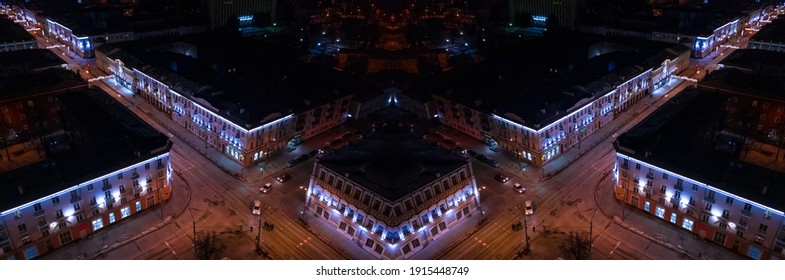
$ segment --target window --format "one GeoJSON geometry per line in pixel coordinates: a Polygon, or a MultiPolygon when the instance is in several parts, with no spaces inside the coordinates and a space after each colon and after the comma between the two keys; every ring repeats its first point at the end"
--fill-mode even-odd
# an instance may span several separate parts
{"type": "Polygon", "coordinates": [[[103,223],[101,218],[99,218],[97,219],[92,221],[93,231],[96,231],[102,228],[103,227],[103,223]]]}
{"type": "Polygon", "coordinates": [[[55,204],[55,205],[60,203],[60,201],[59,197],[53,197],[52,199],[52,203],[55,204]]]}
{"type": "Polygon", "coordinates": [[[141,202],[137,201],[136,204],[136,212],[137,212],[141,211],[142,207],[141,209],[141,202]]]}
{"type": "Polygon", "coordinates": [[[729,217],[730,211],[728,210],[723,210],[723,212],[722,217],[728,219],[729,217]]]}
{"type": "Polygon", "coordinates": [[[59,224],[58,222],[58,227],[59,229],[63,229],[67,227],[67,226],[66,222],[60,222],[59,224]]]}
{"type": "Polygon", "coordinates": [[[436,227],[431,228],[431,232],[430,230],[432,236],[434,236],[438,234],[438,228],[436,227]]]}
{"type": "Polygon", "coordinates": [[[734,198],[732,197],[728,197],[726,198],[726,202],[728,205],[732,205],[734,200],[734,198]]]}
{"type": "Polygon", "coordinates": [[[714,241],[722,245],[724,245],[726,240],[726,234],[722,232],[716,230],[713,240],[714,241]]]}
{"type": "Polygon", "coordinates": [[[347,232],[350,236],[353,236],[355,232],[355,229],[352,227],[348,227],[347,232]]]}
{"type": "Polygon", "coordinates": [[[640,170],[641,166],[640,163],[636,163],[635,169],[638,170],[640,170]]]}
{"type": "Polygon", "coordinates": [[[347,225],[345,222],[341,221],[339,227],[339,229],[343,231],[344,230],[346,229],[347,225]]]}
{"type": "Polygon", "coordinates": [[[122,180],[123,178],[123,174],[122,172],[117,174],[117,178],[118,180],[122,180]]]}
{"type": "Polygon", "coordinates": [[[60,218],[64,217],[62,210],[63,209],[58,209],[56,212],[56,218],[60,218]]]}
{"type": "Polygon", "coordinates": [[[402,249],[402,250],[404,254],[408,254],[411,250],[410,246],[408,245],[410,244],[406,244],[402,249]]]}
{"type": "Polygon", "coordinates": [[[708,201],[705,206],[705,210],[710,211],[711,211],[712,207],[713,207],[712,203],[708,203],[708,201]]]}
{"type": "Polygon", "coordinates": [[[439,228],[441,231],[446,230],[446,222],[442,222],[439,224],[439,228]]]}
{"type": "Polygon", "coordinates": [[[660,191],[661,194],[665,194],[667,189],[668,188],[664,185],[662,185],[660,191]]]}
{"type": "Polygon", "coordinates": [[[727,225],[728,227],[727,223],[723,222],[725,221],[720,221],[719,226],[719,227],[723,229],[727,229],[727,225]]]}
{"type": "Polygon", "coordinates": [[[93,184],[89,184],[87,187],[88,192],[89,191],[92,191],[94,188],[93,184]]]}
{"type": "Polygon", "coordinates": [[[677,214],[675,213],[671,213],[670,222],[675,224],[677,220],[677,214]]]}
{"type": "Polygon", "coordinates": [[[704,222],[708,222],[709,220],[709,216],[706,214],[702,214],[701,220],[704,222]]]}
{"type": "Polygon", "coordinates": [[[682,227],[687,230],[692,231],[693,225],[693,221],[685,218],[682,223],[682,227]]]}
{"type": "Polygon", "coordinates": [[[366,238],[365,246],[369,247],[373,247],[374,243],[374,241],[372,239],[368,238],[367,240],[366,238]]]}
{"type": "Polygon", "coordinates": [[[322,215],[323,211],[322,207],[318,207],[318,205],[316,211],[317,215],[322,215]]]}
{"type": "Polygon", "coordinates": [[[130,213],[130,208],[131,207],[127,206],[121,209],[121,218],[125,218],[129,216],[130,216],[131,212],[130,213]]]}
{"type": "Polygon", "coordinates": [[[692,186],[692,190],[697,192],[698,190],[698,185],[694,184],[692,186]]]}
{"type": "Polygon", "coordinates": [[[764,224],[760,224],[758,229],[760,233],[766,233],[766,232],[768,228],[768,226],[764,224]]]}
{"type": "Polygon", "coordinates": [[[150,164],[149,163],[145,163],[144,168],[145,170],[149,170],[150,166],[150,164]]]}
{"type": "Polygon", "coordinates": [[[761,245],[763,244],[763,238],[759,236],[756,236],[754,242],[758,244],[762,244],[761,245]]]}
{"type": "Polygon", "coordinates": [[[34,210],[37,212],[42,210],[42,206],[41,203],[36,203],[34,206],[34,210]]]}
{"type": "Polygon", "coordinates": [[[764,210],[764,215],[763,215],[765,219],[771,219],[771,212],[767,210],[765,212],[764,210]]]}
{"type": "Polygon", "coordinates": [[[115,222],[115,217],[114,213],[110,213],[109,216],[109,220],[110,224],[115,222]]]}
{"type": "Polygon", "coordinates": [[[100,213],[99,209],[93,209],[91,212],[91,217],[94,216],[98,215],[100,213]]]}
{"type": "Polygon", "coordinates": [[[21,211],[15,211],[14,214],[14,218],[16,219],[20,219],[22,218],[22,214],[21,211]]]}
{"type": "Polygon", "coordinates": [[[83,215],[82,214],[78,214],[80,215],[77,215],[77,221],[78,223],[83,221],[84,219],[83,215]]]}
{"type": "Polygon", "coordinates": [[[23,223],[23,224],[18,225],[19,234],[20,233],[25,233],[27,231],[26,224],[23,223]]]}
{"type": "Polygon", "coordinates": [[[655,215],[660,218],[664,218],[664,214],[665,212],[664,208],[657,206],[655,211],[655,215]]]}
{"type": "Polygon", "coordinates": [[[749,211],[747,212],[751,211],[751,206],[753,206],[749,203],[745,203],[744,207],[744,211],[749,211]]]}
{"type": "Polygon", "coordinates": [[[419,239],[414,239],[411,243],[413,248],[416,248],[420,246],[420,244],[419,239]]]}
{"type": "Polygon", "coordinates": [[[70,231],[65,231],[59,235],[60,242],[61,244],[65,244],[71,242],[72,240],[72,236],[70,231]]]}
{"type": "Polygon", "coordinates": [[[81,203],[74,203],[73,206],[74,211],[80,210],[81,209],[80,204],[81,203]]]}
{"type": "Polygon", "coordinates": [[[383,248],[378,244],[376,244],[374,251],[379,254],[382,254],[383,248]]]}
{"type": "Polygon", "coordinates": [[[650,202],[648,201],[646,201],[644,205],[644,210],[648,212],[649,210],[650,212],[650,202]]]}
{"type": "Polygon", "coordinates": [[[50,234],[49,230],[47,229],[46,229],[42,231],[42,237],[48,237],[50,234]]]}
{"type": "Polygon", "coordinates": [[[90,205],[92,206],[97,204],[97,201],[95,196],[92,196],[90,200],[90,205]]]}
{"type": "Polygon", "coordinates": [[[125,185],[120,185],[119,188],[120,193],[123,194],[127,191],[126,190],[124,186],[125,185]]]}
{"type": "Polygon", "coordinates": [[[690,197],[689,200],[689,204],[693,206],[695,206],[696,202],[696,199],[694,197],[690,197]]]}
{"type": "Polygon", "coordinates": [[[662,179],[663,179],[667,180],[668,178],[668,174],[667,173],[663,173],[662,179]]]}

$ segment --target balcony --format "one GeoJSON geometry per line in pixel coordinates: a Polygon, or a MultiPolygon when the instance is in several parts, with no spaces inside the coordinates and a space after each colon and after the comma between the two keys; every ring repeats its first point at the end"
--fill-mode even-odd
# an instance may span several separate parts
{"type": "Polygon", "coordinates": [[[104,185],[102,188],[103,191],[106,191],[111,190],[112,186],[110,185],[104,185]]]}
{"type": "Polygon", "coordinates": [[[138,173],[133,173],[131,178],[134,179],[138,179],[140,177],[138,173]]]}
{"type": "Polygon", "coordinates": [[[682,185],[675,185],[674,188],[675,190],[682,191],[683,193],[684,189],[682,185]]]}
{"type": "Polygon", "coordinates": [[[751,217],[751,213],[750,211],[742,210],[741,209],[740,214],[747,217],[751,217]]]}
{"type": "Polygon", "coordinates": [[[647,178],[651,180],[655,179],[654,178],[654,174],[653,173],[649,173],[646,175],[646,179],[647,178]]]}

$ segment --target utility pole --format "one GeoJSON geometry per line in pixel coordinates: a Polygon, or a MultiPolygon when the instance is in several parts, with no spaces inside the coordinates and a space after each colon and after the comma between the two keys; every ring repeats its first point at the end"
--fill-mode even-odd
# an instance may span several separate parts
{"type": "Polygon", "coordinates": [[[262,218],[262,214],[265,210],[269,209],[269,206],[264,205],[267,206],[260,212],[257,230],[256,246],[256,250],[259,251],[261,250],[260,243],[261,236],[262,218]]]}
{"type": "Polygon", "coordinates": [[[596,214],[599,211],[595,210],[590,221],[590,227],[589,246],[589,255],[588,253],[589,258],[591,257],[591,253],[593,245],[593,234],[592,236],[593,230],[593,219],[596,214]]]}

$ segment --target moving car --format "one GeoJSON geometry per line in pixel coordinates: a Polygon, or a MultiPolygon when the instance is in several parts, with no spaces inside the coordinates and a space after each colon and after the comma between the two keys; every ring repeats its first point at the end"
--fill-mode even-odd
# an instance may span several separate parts
{"type": "Polygon", "coordinates": [[[525,210],[525,215],[533,215],[533,210],[532,201],[528,200],[524,202],[525,210]]]}
{"type": "Polygon", "coordinates": [[[521,193],[523,193],[527,190],[519,183],[517,182],[513,184],[513,188],[516,192],[521,193]]]}
{"type": "Polygon", "coordinates": [[[263,193],[268,193],[272,188],[272,184],[271,182],[267,182],[260,188],[260,192],[263,193]]]}
{"type": "Polygon", "coordinates": [[[509,179],[508,177],[503,174],[499,173],[497,175],[496,173],[495,179],[503,183],[506,183],[509,179]]]}
{"type": "Polygon", "coordinates": [[[291,179],[291,176],[287,173],[281,173],[276,179],[280,182],[282,183],[291,179]]]}
{"type": "Polygon", "coordinates": [[[252,212],[253,215],[260,215],[261,211],[261,203],[259,200],[255,200],[253,205],[252,212]]]}

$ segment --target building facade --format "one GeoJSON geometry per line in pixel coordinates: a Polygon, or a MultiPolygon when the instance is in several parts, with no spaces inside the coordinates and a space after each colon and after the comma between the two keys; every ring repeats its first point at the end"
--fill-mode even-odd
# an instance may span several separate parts
{"type": "Polygon", "coordinates": [[[501,149],[515,154],[520,161],[538,166],[544,165],[569,149],[576,148],[580,149],[581,141],[612,120],[636,102],[667,83],[673,75],[686,69],[689,64],[689,49],[681,47],[676,47],[664,51],[638,66],[634,67],[630,73],[614,73],[607,79],[603,78],[582,87],[592,93],[594,98],[577,103],[562,117],[541,127],[528,125],[516,116],[512,114],[482,112],[469,105],[460,104],[445,97],[434,95],[435,115],[439,121],[487,144],[492,149],[501,149]],[[612,85],[605,82],[616,80],[612,85]]]}
{"type": "Polygon", "coordinates": [[[509,0],[510,19],[514,19],[522,14],[527,14],[532,16],[532,20],[535,24],[544,25],[546,20],[556,20],[559,26],[563,28],[572,30],[576,28],[576,14],[582,6],[581,0],[559,0],[555,1],[547,0],[509,0]]]}
{"type": "Polygon", "coordinates": [[[265,14],[269,14],[271,19],[274,21],[277,7],[277,0],[234,0],[230,1],[216,0],[202,0],[208,13],[211,23],[211,29],[217,29],[225,27],[233,21],[237,21],[242,25],[242,21],[253,20],[254,15],[265,14]]]}

